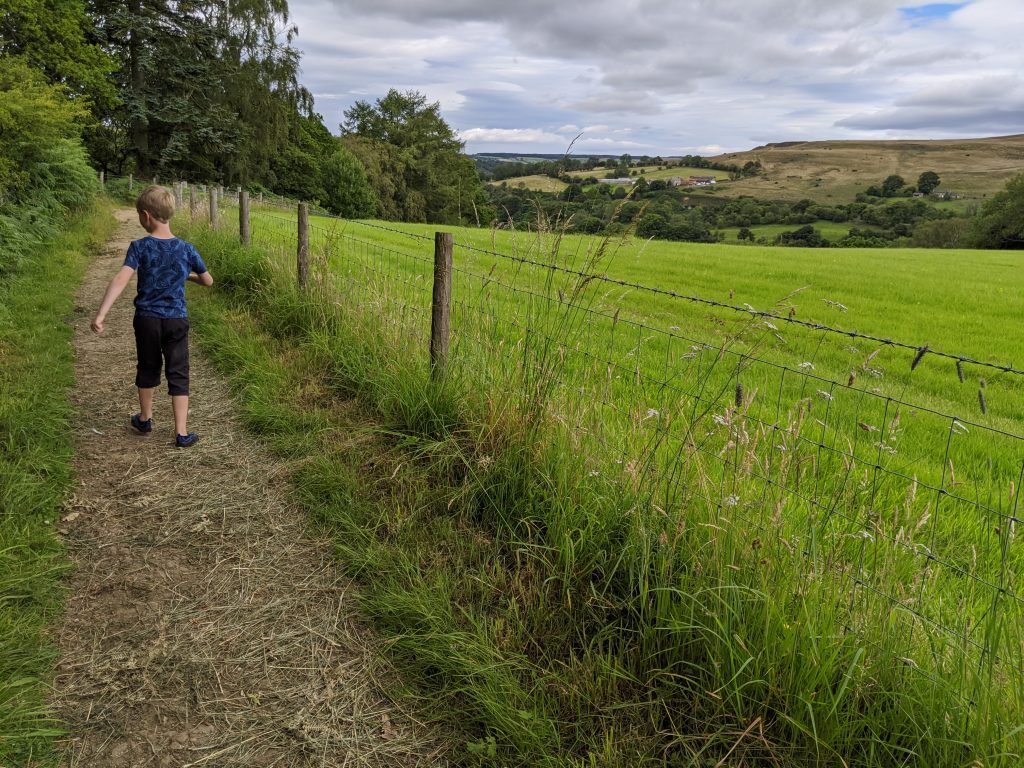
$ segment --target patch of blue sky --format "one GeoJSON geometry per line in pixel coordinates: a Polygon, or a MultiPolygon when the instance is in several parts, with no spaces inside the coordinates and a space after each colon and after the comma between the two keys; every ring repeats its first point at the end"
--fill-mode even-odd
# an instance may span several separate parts
{"type": "Polygon", "coordinates": [[[923,5],[901,7],[899,11],[902,17],[914,26],[923,26],[949,18],[953,13],[969,4],[969,1],[956,3],[931,3],[923,5]]]}

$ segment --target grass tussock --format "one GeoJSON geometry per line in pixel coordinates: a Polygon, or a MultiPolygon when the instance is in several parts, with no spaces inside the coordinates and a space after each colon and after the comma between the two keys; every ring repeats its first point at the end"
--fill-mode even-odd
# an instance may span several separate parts
{"type": "Polygon", "coordinates": [[[36,765],[53,758],[50,745],[57,729],[46,704],[46,683],[56,652],[46,633],[47,627],[60,610],[62,599],[60,581],[65,565],[55,531],[64,500],[72,485],[73,444],[70,429],[72,408],[67,396],[74,383],[71,317],[75,290],[91,253],[109,237],[114,221],[107,204],[95,204],[64,224],[64,232],[23,251],[0,280],[0,765],[36,765]]]}
{"type": "MultiPolygon", "coordinates": [[[[296,460],[295,488],[318,522],[335,533],[340,563],[363,583],[361,599],[423,697],[467,731],[465,764],[576,766],[851,766],[1015,766],[1022,748],[1019,715],[1021,617],[1011,604],[993,605],[983,630],[1016,656],[1000,666],[963,648],[941,644],[880,593],[859,587],[888,580],[931,594],[942,574],[878,554],[865,537],[840,532],[799,496],[773,491],[762,497],[754,521],[714,500],[727,480],[739,494],[758,472],[800,473],[798,462],[759,466],[758,440],[795,441],[810,407],[796,405],[781,436],[740,433],[737,424],[753,398],[739,383],[744,367],[712,354],[702,369],[701,398],[654,408],[637,399],[636,423],[671,412],[686,414],[677,429],[609,431],[588,420],[587,398],[567,398],[566,380],[576,375],[565,359],[589,323],[587,281],[557,283],[553,271],[544,290],[554,301],[528,301],[518,321],[529,331],[512,341],[480,324],[473,356],[465,333],[443,377],[430,377],[422,331],[428,319],[392,295],[379,272],[348,273],[323,253],[309,292],[299,292],[280,255],[238,245],[234,235],[195,225],[190,232],[225,292],[197,303],[194,316],[211,352],[238,383],[250,425],[296,460]],[[706,447],[716,424],[728,427],[731,476],[717,473],[706,447]],[[355,427],[345,414],[353,397],[369,415],[355,427]],[[312,434],[311,413],[328,420],[312,434]]],[[[577,252],[573,269],[599,270],[610,250],[577,252]]]]}

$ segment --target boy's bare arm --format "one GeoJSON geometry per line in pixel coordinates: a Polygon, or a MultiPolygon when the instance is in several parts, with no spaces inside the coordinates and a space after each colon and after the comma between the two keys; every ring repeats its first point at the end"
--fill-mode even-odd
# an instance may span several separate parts
{"type": "Polygon", "coordinates": [[[209,287],[213,285],[213,278],[209,271],[199,274],[192,272],[187,279],[187,280],[206,287],[209,287]]]}
{"type": "Polygon", "coordinates": [[[110,283],[95,317],[91,324],[92,330],[97,333],[102,333],[106,316],[113,304],[123,291],[136,270],[124,265],[110,283]]]}

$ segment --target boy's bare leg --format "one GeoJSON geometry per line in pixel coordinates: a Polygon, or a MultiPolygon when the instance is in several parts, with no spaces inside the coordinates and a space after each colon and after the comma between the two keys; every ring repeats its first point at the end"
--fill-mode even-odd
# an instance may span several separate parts
{"type": "Polygon", "coordinates": [[[142,421],[147,421],[152,418],[153,406],[153,401],[155,388],[140,388],[138,390],[138,396],[141,416],[140,417],[142,421]]]}
{"type": "Polygon", "coordinates": [[[187,424],[189,395],[174,395],[172,398],[172,407],[175,425],[176,435],[188,435],[187,424]]]}

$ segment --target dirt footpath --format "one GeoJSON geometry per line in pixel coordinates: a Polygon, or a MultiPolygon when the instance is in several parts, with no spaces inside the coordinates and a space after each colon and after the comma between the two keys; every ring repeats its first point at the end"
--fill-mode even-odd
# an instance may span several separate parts
{"type": "Polygon", "coordinates": [[[103,336],[93,335],[88,324],[131,239],[144,236],[133,211],[118,211],[119,232],[89,270],[78,294],[75,319],[77,352],[76,491],[63,516],[61,528],[74,569],[59,643],[61,654],[55,682],[55,703],[67,728],[65,765],[91,768],[157,766],[445,766],[442,745],[386,694],[372,635],[360,627],[346,581],[337,576],[327,544],[308,538],[301,513],[290,504],[281,466],[236,424],[228,389],[192,343],[192,410],[189,426],[202,437],[194,448],[174,449],[169,397],[158,389],[152,434],[139,437],[127,425],[135,411],[132,283],[109,314],[103,336]]]}

